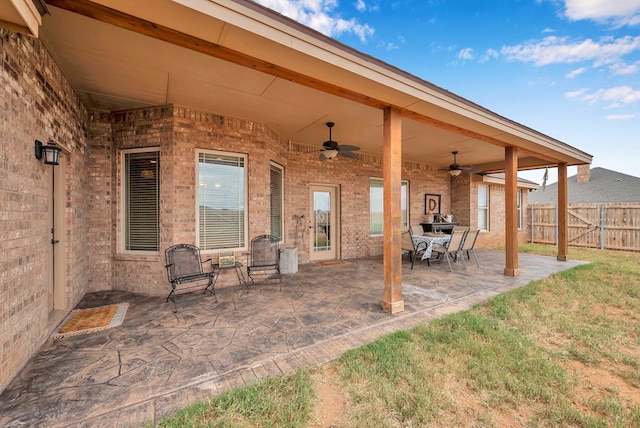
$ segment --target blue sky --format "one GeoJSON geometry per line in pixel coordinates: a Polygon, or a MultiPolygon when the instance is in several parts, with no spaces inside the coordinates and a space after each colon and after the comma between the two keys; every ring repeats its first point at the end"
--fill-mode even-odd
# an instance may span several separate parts
{"type": "MultiPolygon", "coordinates": [[[[593,165],[640,177],[640,0],[376,0],[257,0],[262,4],[357,49],[417,76],[502,115],[580,149],[594,156],[593,165]]],[[[518,174],[541,183],[543,170],[518,174]]],[[[555,168],[549,171],[549,182],[556,182],[557,176],[555,168]]],[[[569,167],[569,176],[576,174],[575,167],[569,167]]]]}

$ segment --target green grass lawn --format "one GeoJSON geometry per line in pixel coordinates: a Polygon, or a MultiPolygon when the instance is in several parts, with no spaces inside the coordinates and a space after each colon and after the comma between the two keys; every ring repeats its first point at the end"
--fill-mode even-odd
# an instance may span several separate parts
{"type": "MultiPolygon", "coordinates": [[[[286,376],[273,378],[213,398],[209,401],[192,406],[159,423],[160,427],[207,426],[234,427],[316,427],[330,415],[334,427],[440,427],[445,426],[640,427],[640,254],[570,248],[570,258],[591,262],[498,296],[469,310],[421,325],[409,331],[400,331],[348,352],[332,363],[286,376]],[[326,405],[318,379],[329,379],[330,372],[335,404],[326,405]]],[[[548,255],[556,255],[555,247],[526,244],[519,251],[548,255]]]]}

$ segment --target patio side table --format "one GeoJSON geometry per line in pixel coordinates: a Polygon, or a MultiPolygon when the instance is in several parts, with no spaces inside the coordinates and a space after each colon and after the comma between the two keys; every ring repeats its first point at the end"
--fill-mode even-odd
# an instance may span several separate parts
{"type": "Polygon", "coordinates": [[[235,263],[227,265],[221,265],[218,263],[212,263],[212,270],[214,273],[213,288],[221,272],[224,270],[234,269],[240,285],[244,285],[247,289],[248,292],[249,288],[248,283],[242,270],[244,266],[241,262],[235,260],[235,263]]]}

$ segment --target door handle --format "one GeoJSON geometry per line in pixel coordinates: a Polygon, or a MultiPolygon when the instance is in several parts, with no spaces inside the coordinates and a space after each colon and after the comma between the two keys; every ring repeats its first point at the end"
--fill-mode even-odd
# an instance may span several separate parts
{"type": "Polygon", "coordinates": [[[52,236],[51,243],[53,245],[58,243],[59,241],[54,238],[55,234],[54,232],[54,228],[51,228],[51,232],[52,236]]]}

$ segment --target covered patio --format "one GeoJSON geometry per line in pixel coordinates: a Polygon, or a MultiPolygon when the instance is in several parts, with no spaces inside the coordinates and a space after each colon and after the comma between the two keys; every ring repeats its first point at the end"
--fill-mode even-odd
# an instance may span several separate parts
{"type": "Polygon", "coordinates": [[[92,292],[86,295],[77,307],[85,308],[120,302],[129,303],[129,309],[122,325],[100,332],[54,340],[50,338],[0,396],[0,426],[136,426],[155,421],[190,404],[270,376],[287,374],[304,367],[311,367],[336,359],[344,352],[392,332],[409,328],[448,314],[463,310],[494,296],[583,263],[579,261],[559,261],[554,257],[520,254],[520,276],[505,276],[503,271],[504,251],[481,249],[477,251],[481,268],[469,262],[466,269],[458,262],[452,274],[445,263],[428,266],[423,262],[410,269],[411,263],[404,257],[402,265],[404,312],[393,315],[383,311],[379,302],[379,291],[384,285],[382,256],[327,264],[313,263],[302,265],[297,273],[285,275],[285,284],[280,292],[278,284],[257,284],[248,291],[243,287],[224,287],[218,290],[218,304],[212,296],[195,293],[179,296],[180,312],[173,314],[173,305],[162,297],[111,291],[92,292]]]}

